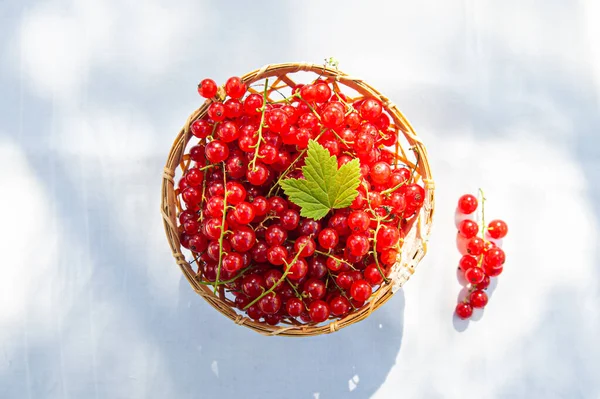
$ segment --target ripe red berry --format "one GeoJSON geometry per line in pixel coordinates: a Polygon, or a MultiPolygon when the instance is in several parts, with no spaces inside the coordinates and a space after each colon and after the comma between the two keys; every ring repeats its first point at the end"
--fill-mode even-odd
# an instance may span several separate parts
{"type": "Polygon", "coordinates": [[[328,250],[335,248],[338,244],[339,240],[339,236],[336,230],[330,228],[326,228],[321,231],[318,236],[318,240],[321,247],[328,250]]]}
{"type": "Polygon", "coordinates": [[[502,267],[505,261],[505,255],[504,251],[500,248],[494,247],[485,252],[484,257],[484,262],[488,267],[495,268],[502,267]]]}
{"type": "Polygon", "coordinates": [[[377,250],[380,251],[397,245],[399,240],[400,236],[399,230],[395,227],[385,226],[387,225],[381,225],[377,233],[377,250]]]}
{"type": "Polygon", "coordinates": [[[243,260],[242,256],[238,253],[233,252],[224,256],[222,260],[222,265],[223,269],[230,273],[234,273],[243,268],[243,260]]]}
{"type": "Polygon", "coordinates": [[[212,163],[216,163],[224,161],[229,155],[229,149],[227,145],[222,142],[218,140],[213,140],[206,145],[205,150],[205,154],[207,159],[212,163]]]}
{"type": "Polygon", "coordinates": [[[351,296],[356,300],[362,302],[366,301],[371,297],[372,289],[368,282],[364,280],[358,280],[353,283],[351,287],[350,292],[351,296]]]}
{"type": "Polygon", "coordinates": [[[330,314],[330,309],[327,303],[321,300],[316,300],[309,305],[309,312],[310,318],[313,322],[318,323],[322,322],[328,319],[330,314]]]}
{"type": "Polygon", "coordinates": [[[268,248],[266,255],[268,262],[276,266],[283,265],[288,255],[288,251],[282,246],[279,245],[268,248]]]}
{"type": "Polygon", "coordinates": [[[293,317],[299,317],[301,314],[305,309],[303,304],[301,300],[297,298],[291,298],[287,301],[286,306],[287,314],[293,317]]]}
{"type": "Polygon", "coordinates": [[[349,228],[354,232],[365,232],[369,227],[371,221],[369,215],[364,211],[360,210],[358,211],[354,211],[349,214],[347,218],[347,223],[349,228]]]}
{"type": "Polygon", "coordinates": [[[258,302],[259,309],[265,314],[270,315],[277,313],[280,309],[282,304],[281,296],[275,293],[270,293],[261,298],[258,302]]]}
{"type": "Polygon", "coordinates": [[[389,181],[391,174],[391,170],[390,165],[386,162],[381,161],[375,163],[370,169],[370,176],[373,183],[381,185],[385,185],[389,181]]]}
{"type": "Polygon", "coordinates": [[[311,278],[304,283],[304,289],[303,291],[308,299],[313,300],[322,299],[325,295],[327,290],[325,284],[321,279],[311,278]]]}
{"type": "Polygon", "coordinates": [[[367,282],[373,286],[381,284],[383,281],[383,277],[379,271],[376,265],[377,264],[370,264],[364,271],[364,277],[367,282]]]}
{"type": "Polygon", "coordinates": [[[361,234],[354,233],[349,236],[346,242],[348,249],[352,255],[357,256],[362,256],[366,255],[369,249],[369,242],[367,237],[361,234]]]}
{"type": "Polygon", "coordinates": [[[485,276],[485,275],[484,271],[480,268],[478,267],[474,267],[469,269],[465,272],[465,278],[470,284],[474,284],[474,285],[478,284],[482,282],[485,276]]]}
{"type": "Polygon", "coordinates": [[[246,91],[246,86],[239,77],[232,77],[227,80],[225,86],[225,90],[227,95],[232,98],[237,99],[242,98],[246,91]]]}
{"type": "Polygon", "coordinates": [[[479,229],[477,223],[471,220],[467,219],[462,221],[459,225],[459,233],[464,237],[468,239],[475,237],[477,234],[479,229]]]}
{"type": "Polygon", "coordinates": [[[331,312],[334,316],[344,316],[349,312],[351,308],[350,303],[347,299],[342,296],[337,296],[330,300],[329,304],[331,312]]]}
{"type": "Polygon", "coordinates": [[[472,237],[467,243],[466,249],[467,249],[468,254],[475,256],[478,256],[482,254],[484,249],[484,242],[481,238],[477,237],[472,237]]]}
{"type": "Polygon", "coordinates": [[[508,229],[507,225],[504,221],[500,220],[492,220],[488,225],[487,231],[488,231],[489,236],[495,239],[500,239],[504,238],[507,234],[508,233],[508,229]]]}
{"type": "Polygon", "coordinates": [[[210,105],[208,109],[208,117],[215,122],[219,122],[223,121],[226,117],[225,110],[225,108],[223,104],[218,102],[215,102],[210,105]]]}
{"type": "Polygon", "coordinates": [[[269,176],[269,172],[267,168],[263,163],[257,162],[254,166],[247,169],[246,176],[249,183],[256,186],[260,186],[264,184],[267,180],[269,176]]]}
{"type": "Polygon", "coordinates": [[[246,252],[252,248],[256,241],[256,237],[254,231],[250,228],[245,226],[241,226],[234,230],[229,240],[232,248],[238,252],[246,252]]]}
{"type": "Polygon", "coordinates": [[[199,83],[198,88],[198,92],[202,97],[207,98],[211,98],[215,96],[217,92],[217,86],[215,81],[211,79],[204,79],[199,83]]]}
{"type": "Polygon", "coordinates": [[[300,257],[308,257],[313,255],[316,249],[316,245],[313,239],[308,236],[301,236],[296,239],[294,246],[294,250],[300,253],[300,257]]]}
{"type": "Polygon", "coordinates": [[[478,263],[477,259],[474,256],[470,255],[463,255],[459,262],[459,267],[464,271],[468,270],[468,269],[477,267],[478,263]]]}
{"type": "Polygon", "coordinates": [[[468,303],[460,302],[456,307],[455,312],[458,317],[462,319],[466,319],[470,318],[473,312],[473,307],[468,303]]]}
{"type": "Polygon", "coordinates": [[[211,134],[213,127],[208,121],[201,119],[199,120],[195,120],[190,126],[191,133],[195,136],[199,138],[205,138],[209,136],[211,134]]]}
{"type": "Polygon", "coordinates": [[[471,293],[469,298],[471,306],[475,308],[483,308],[487,304],[488,300],[487,294],[484,291],[480,290],[476,290],[471,293]]]}
{"type": "Polygon", "coordinates": [[[288,278],[293,281],[297,281],[301,279],[308,274],[308,265],[306,261],[299,257],[296,261],[289,266],[289,271],[288,278]]]}
{"type": "Polygon", "coordinates": [[[254,209],[250,203],[246,202],[239,202],[235,207],[233,215],[238,223],[243,224],[247,224],[251,222],[255,217],[255,213],[254,209]]]}
{"type": "Polygon", "coordinates": [[[477,198],[474,196],[470,194],[465,194],[459,198],[458,205],[458,211],[464,214],[470,214],[474,212],[477,208],[478,204],[477,198]]]}
{"type": "Polygon", "coordinates": [[[361,104],[360,109],[360,114],[365,120],[373,122],[379,118],[382,113],[382,107],[381,103],[377,100],[373,98],[368,98],[361,104]]]}
{"type": "Polygon", "coordinates": [[[262,111],[261,112],[264,102],[262,96],[255,94],[251,94],[244,100],[243,107],[245,114],[250,115],[259,115],[262,111]]]}

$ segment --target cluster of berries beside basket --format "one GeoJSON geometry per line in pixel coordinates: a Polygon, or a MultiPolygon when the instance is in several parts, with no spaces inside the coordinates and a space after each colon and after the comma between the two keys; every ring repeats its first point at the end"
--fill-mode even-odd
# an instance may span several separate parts
{"type": "Polygon", "coordinates": [[[468,285],[468,295],[456,305],[455,314],[462,319],[467,319],[472,316],[474,308],[484,308],[488,302],[488,296],[486,291],[490,284],[492,278],[499,276],[502,272],[506,257],[501,247],[502,239],[508,234],[508,227],[504,221],[499,219],[493,220],[486,226],[484,208],[485,197],[480,189],[481,197],[481,222],[482,228],[480,229],[474,217],[479,204],[477,198],[471,194],[466,194],[460,197],[457,208],[458,220],[458,246],[462,256],[459,262],[459,269],[468,285]]]}
{"type": "Polygon", "coordinates": [[[419,161],[418,151],[415,164],[405,164],[395,149],[399,132],[393,128],[389,114],[378,98],[364,97],[354,101],[345,96],[332,79],[319,78],[305,85],[295,85],[290,96],[271,101],[268,78],[260,91],[251,90],[240,78],[231,77],[220,90],[212,79],[205,79],[198,86],[199,95],[212,100],[206,115],[190,123],[192,140],[185,157],[190,161],[176,187],[182,206],[178,215],[179,242],[192,252],[198,268],[196,280],[229,294],[238,310],[252,319],[272,325],[320,323],[330,319],[340,319],[365,305],[379,286],[389,281],[390,268],[398,261],[404,238],[417,217],[425,199],[425,190],[416,181],[415,171],[419,161]]]}

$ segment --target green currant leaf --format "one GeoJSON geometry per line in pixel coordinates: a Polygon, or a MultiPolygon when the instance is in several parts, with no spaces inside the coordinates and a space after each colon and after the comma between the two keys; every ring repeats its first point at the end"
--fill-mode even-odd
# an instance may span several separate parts
{"type": "Polygon", "coordinates": [[[336,157],[331,155],[327,149],[312,139],[308,145],[307,156],[305,160],[305,165],[302,169],[305,179],[285,179],[280,183],[285,193],[292,202],[301,207],[301,216],[317,220],[323,218],[330,210],[348,207],[358,194],[357,189],[360,183],[360,164],[356,158],[344,165],[338,170],[336,157]]]}

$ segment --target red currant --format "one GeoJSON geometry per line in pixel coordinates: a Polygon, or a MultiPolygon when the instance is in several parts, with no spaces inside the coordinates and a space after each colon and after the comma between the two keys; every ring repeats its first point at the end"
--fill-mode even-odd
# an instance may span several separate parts
{"type": "Polygon", "coordinates": [[[362,302],[366,301],[371,297],[372,289],[368,282],[364,280],[358,280],[353,283],[351,287],[350,292],[351,296],[356,300],[362,302]]]}
{"type": "Polygon", "coordinates": [[[232,77],[227,80],[225,86],[225,90],[227,95],[232,98],[237,99],[242,98],[246,91],[246,86],[239,77],[232,77]]]}
{"type": "Polygon", "coordinates": [[[473,307],[468,303],[460,302],[457,306],[455,310],[456,315],[460,318],[462,319],[466,319],[470,318],[473,312],[473,307]]]}
{"type": "Polygon", "coordinates": [[[470,194],[466,194],[462,196],[461,196],[458,202],[458,211],[464,214],[470,214],[474,212],[477,208],[478,204],[477,198],[474,196],[470,194]]]}
{"type": "Polygon", "coordinates": [[[471,306],[475,308],[484,308],[488,301],[488,297],[486,293],[484,291],[480,290],[476,290],[471,293],[469,298],[471,306]]]}
{"type": "Polygon", "coordinates": [[[202,97],[207,98],[211,98],[215,96],[217,92],[217,86],[215,81],[211,79],[203,79],[198,86],[198,92],[202,97]]]}
{"type": "Polygon", "coordinates": [[[477,234],[479,229],[477,223],[471,220],[467,219],[464,219],[459,225],[459,233],[464,237],[468,239],[475,237],[477,234]]]}
{"type": "Polygon", "coordinates": [[[507,225],[504,221],[500,220],[492,220],[488,225],[487,231],[488,231],[489,236],[495,239],[500,239],[504,238],[507,234],[508,233],[508,229],[507,225]]]}

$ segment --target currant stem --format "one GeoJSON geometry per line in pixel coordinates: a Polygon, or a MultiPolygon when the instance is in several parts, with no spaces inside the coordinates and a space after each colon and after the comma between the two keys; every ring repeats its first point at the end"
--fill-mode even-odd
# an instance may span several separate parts
{"type": "Polygon", "coordinates": [[[353,310],[356,310],[356,308],[352,303],[352,302],[345,292],[344,291],[337,283],[335,279],[335,276],[330,272],[332,271],[328,270],[328,274],[329,278],[333,283],[336,287],[342,296],[346,299],[347,299],[351,306],[353,310]]]}
{"type": "Polygon", "coordinates": [[[486,197],[485,199],[483,190],[479,187],[479,192],[481,199],[481,213],[482,217],[481,226],[481,232],[482,238],[485,242],[485,227],[486,229],[485,222],[485,211],[484,213],[486,197]]]}
{"type": "Polygon", "coordinates": [[[386,277],[381,268],[379,264],[377,250],[377,238],[376,238],[381,225],[381,219],[377,217],[377,225],[376,229],[374,233],[373,244],[373,254],[375,262],[377,269],[384,281],[384,282],[388,283],[390,280],[386,277]]]}
{"type": "MultiPolygon", "coordinates": [[[[217,271],[216,277],[214,285],[214,295],[217,291],[217,286],[219,285],[219,281],[222,264],[223,252],[223,243],[225,232],[226,215],[227,213],[225,208],[223,211],[221,227],[221,233],[218,241],[219,243],[219,255],[217,271]]],[[[226,176],[225,163],[222,164],[223,172],[224,196],[224,208],[226,207],[227,201],[226,176]]]]}
{"type": "Polygon", "coordinates": [[[252,170],[255,170],[256,160],[259,156],[260,144],[262,140],[262,133],[264,125],[265,113],[267,104],[268,84],[268,77],[265,81],[265,85],[263,95],[263,105],[261,109],[261,116],[260,125],[258,131],[258,139],[256,145],[255,153],[253,158],[249,165],[252,164],[252,170]]]}
{"type": "MultiPolygon", "coordinates": [[[[239,278],[243,276],[246,272],[250,270],[253,266],[249,266],[241,270],[240,271],[236,276],[228,280],[221,281],[216,285],[225,285],[235,281],[239,278]]],[[[205,285],[213,285],[217,283],[215,282],[196,281],[200,284],[205,285]]]]}
{"type": "Polygon", "coordinates": [[[344,263],[354,270],[357,270],[352,264],[342,259],[330,254],[331,253],[324,252],[317,250],[315,250],[315,253],[326,256],[327,257],[332,258],[342,263],[344,263]]]}
{"type": "Polygon", "coordinates": [[[244,311],[253,305],[265,296],[273,292],[275,288],[285,280],[290,271],[291,266],[297,261],[304,248],[309,243],[304,243],[299,249],[297,253],[291,262],[285,262],[286,268],[282,276],[272,287],[265,291],[260,295],[244,307],[244,311]]]}
{"type": "Polygon", "coordinates": [[[416,149],[412,148],[416,155],[418,157],[411,173],[411,176],[409,180],[405,180],[404,182],[400,183],[394,187],[383,191],[379,194],[384,195],[391,194],[404,185],[413,180],[415,172],[418,166],[420,159],[420,155],[419,153],[416,149]]]}

